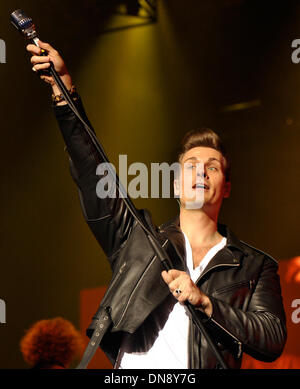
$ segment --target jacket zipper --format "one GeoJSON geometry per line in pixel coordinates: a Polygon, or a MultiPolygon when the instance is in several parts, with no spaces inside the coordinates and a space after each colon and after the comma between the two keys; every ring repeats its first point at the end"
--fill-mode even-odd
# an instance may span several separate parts
{"type": "Polygon", "coordinates": [[[222,326],[212,318],[210,320],[214,323],[230,336],[234,339],[238,346],[237,358],[241,358],[240,357],[242,353],[242,342],[237,338],[230,332],[222,326]]]}
{"type": "Polygon", "coordinates": [[[224,287],[216,290],[212,293],[214,294],[218,294],[223,293],[227,291],[231,291],[244,285],[249,285],[249,290],[251,290],[251,284],[252,280],[244,280],[224,287]]]}
{"type": "MultiPolygon", "coordinates": [[[[156,255],[155,255],[147,266],[142,275],[135,286],[128,300],[125,308],[119,320],[115,325],[115,328],[117,328],[120,323],[125,315],[129,305],[135,292],[138,288],[139,284],[141,283],[145,276],[149,268],[150,268],[157,257],[156,255]]],[[[168,241],[168,239],[163,243],[162,247],[166,246],[165,245],[168,241]]]]}
{"type": "Polygon", "coordinates": [[[254,289],[255,283],[255,281],[251,279],[249,282],[249,291],[248,295],[245,300],[243,304],[243,308],[245,311],[248,306],[250,300],[252,296],[251,294],[254,289]]]}
{"type": "MultiPolygon", "coordinates": [[[[237,358],[241,358],[240,357],[242,353],[242,344],[239,340],[239,339],[235,337],[235,336],[222,326],[218,323],[212,318],[209,319],[213,322],[225,332],[234,339],[238,346],[237,358]]],[[[234,264],[230,263],[232,264],[222,264],[216,265],[211,268],[207,271],[206,272],[204,271],[199,277],[195,283],[197,285],[200,280],[204,275],[208,273],[212,270],[219,267],[226,266],[231,267],[235,267],[240,266],[239,263],[234,264]]]]}
{"type": "Polygon", "coordinates": [[[121,274],[122,274],[124,269],[127,264],[127,262],[124,262],[121,266],[116,276],[112,282],[109,287],[109,289],[111,289],[119,278],[121,274]]]}
{"type": "Polygon", "coordinates": [[[241,265],[239,263],[235,264],[231,263],[232,264],[222,264],[216,265],[212,267],[208,270],[203,272],[196,281],[195,284],[199,284],[198,283],[202,277],[208,273],[212,270],[216,268],[225,266],[232,267],[237,267],[241,265]]]}
{"type": "Polygon", "coordinates": [[[116,329],[122,320],[126,312],[131,301],[132,297],[134,294],[139,285],[145,276],[149,268],[157,257],[156,254],[146,268],[144,272],[137,283],[132,292],[128,300],[125,308],[119,320],[115,325],[115,327],[116,329]]]}

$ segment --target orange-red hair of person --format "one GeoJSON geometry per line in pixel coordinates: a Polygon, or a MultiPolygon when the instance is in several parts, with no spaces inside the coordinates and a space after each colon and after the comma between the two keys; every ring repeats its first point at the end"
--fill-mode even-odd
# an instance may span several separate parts
{"type": "Polygon", "coordinates": [[[84,341],[82,336],[79,331],[76,330],[72,323],[67,320],[60,317],[51,319],[38,321],[27,330],[25,335],[20,342],[20,348],[25,361],[32,367],[49,368],[67,368],[75,358],[80,358],[84,350],[84,341]]]}

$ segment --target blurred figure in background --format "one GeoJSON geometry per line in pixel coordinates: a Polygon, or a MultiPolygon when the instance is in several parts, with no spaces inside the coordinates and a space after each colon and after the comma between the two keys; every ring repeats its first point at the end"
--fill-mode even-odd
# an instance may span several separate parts
{"type": "Polygon", "coordinates": [[[80,332],[76,330],[72,323],[67,320],[60,317],[51,319],[38,321],[27,330],[25,335],[20,342],[20,348],[25,362],[33,368],[40,369],[61,369],[68,368],[75,359],[81,358],[85,345],[83,338],[80,332]]]}

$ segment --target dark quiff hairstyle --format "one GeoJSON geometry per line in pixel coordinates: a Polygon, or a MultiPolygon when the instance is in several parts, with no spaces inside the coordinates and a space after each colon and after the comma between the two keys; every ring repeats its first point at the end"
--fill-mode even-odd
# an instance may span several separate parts
{"type": "Polygon", "coordinates": [[[212,130],[208,128],[203,128],[199,129],[195,129],[188,132],[186,134],[182,140],[178,155],[178,161],[181,162],[183,155],[189,150],[195,147],[209,147],[214,149],[220,152],[224,159],[223,169],[225,177],[226,182],[230,182],[231,165],[229,156],[223,143],[221,139],[217,133],[212,130]]]}

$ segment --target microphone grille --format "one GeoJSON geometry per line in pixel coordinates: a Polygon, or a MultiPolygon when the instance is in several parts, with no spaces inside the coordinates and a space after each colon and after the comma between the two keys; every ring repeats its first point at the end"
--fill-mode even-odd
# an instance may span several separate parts
{"type": "Polygon", "coordinates": [[[26,15],[24,11],[20,9],[18,9],[11,13],[11,23],[21,32],[26,35],[28,30],[31,30],[31,33],[34,29],[34,27],[32,19],[26,15]]]}

